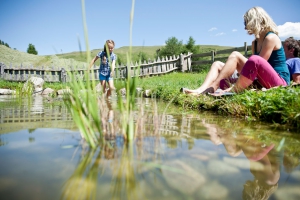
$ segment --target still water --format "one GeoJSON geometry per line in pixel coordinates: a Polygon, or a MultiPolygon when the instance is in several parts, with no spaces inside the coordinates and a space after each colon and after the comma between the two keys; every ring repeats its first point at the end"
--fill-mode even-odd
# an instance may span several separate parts
{"type": "Polygon", "coordinates": [[[136,137],[133,143],[126,143],[120,133],[119,116],[114,100],[108,102],[110,106],[103,110],[103,131],[106,137],[97,149],[91,150],[82,139],[79,132],[62,100],[45,98],[38,96],[31,99],[20,99],[10,96],[0,96],[0,199],[112,199],[251,199],[300,199],[300,144],[299,134],[288,131],[278,130],[268,124],[250,122],[203,112],[192,113],[183,111],[171,105],[151,99],[137,99],[137,104],[140,109],[135,115],[135,121],[138,125],[136,129],[136,137]]]}

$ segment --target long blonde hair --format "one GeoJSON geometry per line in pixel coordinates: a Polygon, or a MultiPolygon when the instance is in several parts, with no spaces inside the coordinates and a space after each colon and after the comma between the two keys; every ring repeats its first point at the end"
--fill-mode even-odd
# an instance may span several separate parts
{"type": "Polygon", "coordinates": [[[271,31],[278,35],[278,29],[276,24],[264,9],[260,7],[254,7],[250,9],[244,14],[245,27],[249,35],[255,34],[255,38],[259,38],[259,34],[264,31],[267,32],[271,31]]]}
{"type": "Polygon", "coordinates": [[[104,52],[107,53],[107,48],[109,44],[112,44],[115,48],[115,42],[112,40],[106,40],[105,44],[104,45],[104,52]]]}

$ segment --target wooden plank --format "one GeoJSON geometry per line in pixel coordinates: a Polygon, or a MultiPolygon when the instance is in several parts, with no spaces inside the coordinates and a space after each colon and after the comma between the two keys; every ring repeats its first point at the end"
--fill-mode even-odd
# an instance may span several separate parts
{"type": "Polygon", "coordinates": [[[207,52],[207,53],[196,54],[192,54],[191,56],[192,58],[205,57],[211,56],[211,52],[207,52]]]}
{"type": "Polygon", "coordinates": [[[210,60],[202,60],[200,61],[192,61],[191,63],[192,67],[193,65],[206,64],[212,63],[212,61],[210,60]]]}
{"type": "Polygon", "coordinates": [[[228,56],[224,56],[226,57],[215,57],[215,60],[227,60],[228,58],[228,56]]]}

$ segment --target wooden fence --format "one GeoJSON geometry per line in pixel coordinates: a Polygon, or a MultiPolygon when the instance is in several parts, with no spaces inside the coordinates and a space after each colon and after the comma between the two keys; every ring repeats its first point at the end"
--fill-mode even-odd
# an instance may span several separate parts
{"type": "MultiPolygon", "coordinates": [[[[196,71],[193,68],[200,65],[211,63],[215,61],[215,59],[224,59],[228,57],[215,57],[218,55],[227,54],[233,51],[245,51],[244,55],[247,56],[249,50],[252,48],[245,43],[244,42],[244,46],[235,48],[217,51],[212,51],[207,53],[197,54],[188,53],[186,56],[182,54],[177,56],[173,56],[160,59],[160,58],[153,62],[149,60],[147,64],[146,60],[143,64],[134,63],[136,64],[131,63],[130,66],[116,66],[115,75],[114,74],[115,79],[123,79],[127,77],[127,73],[129,72],[131,77],[142,77],[165,74],[174,71],[180,71],[184,72],[189,71],[196,71]],[[197,58],[201,58],[203,60],[198,60],[197,58]]],[[[75,75],[77,80],[83,80],[85,79],[84,75],[87,70],[87,66],[83,66],[80,68],[70,67],[70,69],[66,69],[65,67],[49,67],[17,66],[7,66],[0,62],[0,78],[11,81],[25,81],[32,77],[38,77],[42,78],[47,82],[67,82],[71,81],[71,78],[67,72],[68,71],[75,75]]],[[[89,73],[89,78],[92,80],[99,80],[99,71],[98,67],[94,66],[89,73]]]]}
{"type": "MultiPolygon", "coordinates": [[[[164,74],[177,70],[186,71],[191,64],[191,53],[188,53],[188,55],[184,55],[174,56],[169,58],[167,57],[162,59],[158,58],[157,61],[150,61],[147,63],[145,62],[142,64],[135,63],[135,65],[131,64],[129,67],[125,66],[116,66],[114,78],[118,79],[122,79],[126,78],[129,70],[130,76],[134,77],[138,76],[140,77],[157,75],[164,74]]],[[[7,67],[4,63],[0,63],[0,78],[11,81],[25,81],[32,77],[38,77],[42,78],[47,82],[69,82],[71,79],[65,68],[53,67],[41,67],[25,66],[15,67],[11,65],[7,67]]],[[[84,67],[75,69],[74,67],[70,67],[68,71],[75,75],[76,79],[84,80],[84,75],[87,70],[87,66],[82,66],[84,67]]],[[[90,71],[89,75],[91,80],[99,80],[99,67],[94,66],[90,71]]]]}
{"type": "Polygon", "coordinates": [[[228,58],[228,54],[229,54],[234,51],[243,52],[245,53],[243,53],[245,57],[249,57],[252,53],[252,52],[249,53],[248,51],[252,51],[251,50],[251,45],[247,46],[247,44],[245,41],[244,46],[240,47],[215,51],[199,54],[192,54],[191,57],[192,58],[191,71],[195,71],[197,65],[198,66],[199,66],[207,64],[211,64],[216,60],[224,60],[228,58]],[[198,58],[202,58],[201,60],[197,60],[198,58]],[[223,55],[226,54],[226,56],[223,55]]]}

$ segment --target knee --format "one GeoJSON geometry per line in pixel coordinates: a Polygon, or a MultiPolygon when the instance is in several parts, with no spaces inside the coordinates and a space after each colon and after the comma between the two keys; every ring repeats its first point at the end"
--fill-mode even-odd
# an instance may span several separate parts
{"type": "Polygon", "coordinates": [[[245,65],[247,64],[248,65],[253,66],[257,63],[258,63],[259,60],[263,58],[257,55],[252,55],[247,61],[245,65]]]}
{"type": "Polygon", "coordinates": [[[241,56],[243,56],[240,52],[236,51],[234,51],[230,54],[229,58],[237,58],[241,56]]]}
{"type": "Polygon", "coordinates": [[[218,69],[216,70],[221,71],[225,64],[223,62],[219,61],[216,61],[212,64],[211,68],[218,69]]]}

